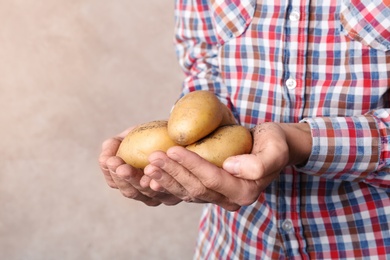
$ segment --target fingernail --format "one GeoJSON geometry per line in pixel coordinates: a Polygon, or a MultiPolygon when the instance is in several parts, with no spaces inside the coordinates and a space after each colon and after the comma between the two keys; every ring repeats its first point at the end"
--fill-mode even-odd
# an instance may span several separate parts
{"type": "Polygon", "coordinates": [[[240,161],[236,159],[227,159],[223,164],[223,169],[232,174],[239,174],[240,165],[240,161]]]}

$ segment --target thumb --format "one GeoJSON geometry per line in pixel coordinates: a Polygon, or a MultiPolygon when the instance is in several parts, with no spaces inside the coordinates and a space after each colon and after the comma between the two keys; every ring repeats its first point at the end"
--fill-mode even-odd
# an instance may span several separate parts
{"type": "Polygon", "coordinates": [[[223,164],[223,169],[235,176],[241,178],[251,180],[257,180],[264,176],[264,166],[259,158],[254,154],[243,154],[245,155],[240,155],[227,158],[223,164]]]}

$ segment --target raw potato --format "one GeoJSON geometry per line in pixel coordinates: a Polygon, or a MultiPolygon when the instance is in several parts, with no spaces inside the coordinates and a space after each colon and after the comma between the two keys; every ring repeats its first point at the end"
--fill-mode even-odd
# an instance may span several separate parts
{"type": "Polygon", "coordinates": [[[171,112],[168,124],[168,132],[170,137],[177,143],[183,145],[189,145],[199,140],[212,132],[222,124],[235,124],[235,120],[229,109],[216,97],[214,93],[207,91],[195,91],[187,94],[177,101],[171,112]]]}
{"type": "Polygon", "coordinates": [[[133,167],[143,169],[149,164],[148,160],[148,156],[153,152],[158,150],[166,152],[170,147],[177,145],[173,140],[169,137],[167,129],[167,120],[161,120],[159,121],[153,121],[148,123],[142,124],[132,130],[128,134],[121,143],[117,152],[117,156],[121,158],[128,164],[132,165],[133,167]]]}
{"type": "Polygon", "coordinates": [[[223,113],[222,121],[220,122],[219,127],[227,125],[232,125],[237,124],[236,121],[236,120],[230,109],[224,104],[222,103],[220,103],[222,113],[223,113]]]}
{"type": "MultiPolygon", "coordinates": [[[[125,162],[137,168],[144,169],[149,163],[148,158],[151,153],[158,150],[165,152],[172,146],[193,144],[194,149],[205,156],[216,158],[222,158],[223,151],[228,152],[228,157],[237,153],[243,153],[248,151],[238,149],[240,141],[235,140],[238,138],[243,140],[249,135],[249,140],[252,140],[249,131],[244,128],[239,131],[230,127],[220,133],[224,136],[219,136],[219,131],[214,135],[203,140],[199,141],[214,131],[226,125],[235,125],[236,121],[230,109],[219,100],[214,93],[207,91],[194,91],[184,96],[177,102],[172,110],[168,121],[163,120],[146,123],[134,128],[122,141],[117,152],[117,156],[121,157],[125,162]],[[247,131],[247,136],[245,136],[243,129],[247,131]]],[[[219,164],[216,159],[211,160],[220,166],[223,161],[219,164]]]]}
{"type": "Polygon", "coordinates": [[[186,147],[187,149],[196,153],[203,158],[219,167],[222,167],[223,163],[227,158],[231,156],[250,153],[252,148],[252,136],[249,130],[243,126],[237,125],[229,125],[220,127],[208,136],[204,138],[193,144],[186,147]]]}

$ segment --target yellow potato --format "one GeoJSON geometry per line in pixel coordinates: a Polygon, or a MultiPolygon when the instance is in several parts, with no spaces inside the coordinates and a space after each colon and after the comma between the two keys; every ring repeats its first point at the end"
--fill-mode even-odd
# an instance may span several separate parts
{"type": "Polygon", "coordinates": [[[253,142],[251,133],[248,129],[242,126],[238,125],[226,125],[218,128],[208,136],[202,139],[197,142],[186,147],[187,149],[196,153],[203,158],[219,167],[222,167],[223,163],[227,158],[231,156],[243,154],[247,154],[251,152],[253,142]]]}
{"type": "Polygon", "coordinates": [[[168,122],[168,135],[177,143],[183,145],[188,145],[193,143],[208,135],[218,127],[220,126],[223,120],[223,124],[234,124],[235,122],[234,118],[229,109],[223,104],[219,100],[214,93],[207,91],[195,91],[187,94],[177,101],[171,112],[168,122]]]}
{"type": "Polygon", "coordinates": [[[166,152],[170,147],[177,145],[173,140],[169,137],[167,129],[167,121],[161,120],[159,121],[153,121],[148,123],[142,124],[131,130],[121,143],[117,152],[117,156],[123,159],[126,163],[131,165],[136,168],[145,168],[149,164],[148,160],[148,156],[153,152],[158,150],[166,152]]]}
{"type": "Polygon", "coordinates": [[[223,116],[221,121],[218,127],[228,125],[232,125],[237,124],[236,120],[232,112],[231,111],[225,104],[221,103],[220,104],[221,108],[220,108],[222,112],[223,116]]]}

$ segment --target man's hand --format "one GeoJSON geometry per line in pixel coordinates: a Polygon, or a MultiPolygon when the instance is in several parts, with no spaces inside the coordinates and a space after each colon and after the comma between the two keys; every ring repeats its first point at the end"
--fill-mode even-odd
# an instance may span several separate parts
{"type": "Polygon", "coordinates": [[[150,186],[154,191],[165,190],[185,201],[214,203],[228,210],[236,210],[241,206],[255,202],[260,194],[273,180],[277,178],[284,167],[290,165],[304,163],[310,155],[311,149],[311,135],[309,126],[305,124],[288,124],[266,123],[254,128],[252,132],[254,139],[252,154],[235,156],[227,159],[224,164],[222,169],[206,161],[194,153],[189,151],[182,147],[174,147],[165,152],[155,152],[149,158],[150,164],[145,169],[145,175],[151,177],[150,186]]]}
{"type": "Polygon", "coordinates": [[[101,170],[103,173],[107,184],[112,188],[119,189],[125,197],[140,201],[150,206],[156,206],[162,203],[168,205],[173,205],[178,204],[181,200],[163,190],[155,191],[149,188],[150,179],[143,174],[142,170],[133,167],[127,164],[120,158],[116,156],[116,153],[122,140],[132,128],[129,128],[120,134],[105,141],[102,145],[102,149],[99,158],[99,162],[101,170]]]}
{"type": "Polygon", "coordinates": [[[222,169],[210,163],[191,151],[179,146],[170,148],[166,153],[159,151],[152,153],[149,157],[150,164],[142,171],[124,163],[120,158],[115,156],[121,141],[130,129],[115,137],[104,142],[99,160],[101,169],[109,186],[113,188],[118,188],[122,193],[126,197],[141,201],[148,205],[153,206],[161,204],[174,205],[182,201],[201,203],[211,203],[216,204],[228,210],[238,210],[241,206],[251,204],[257,200],[260,194],[273,180],[277,178],[284,167],[288,165],[303,164],[308,158],[311,151],[311,133],[308,124],[287,124],[265,123],[255,127],[252,131],[254,142],[251,154],[235,156],[227,159],[224,164],[222,169]]]}

